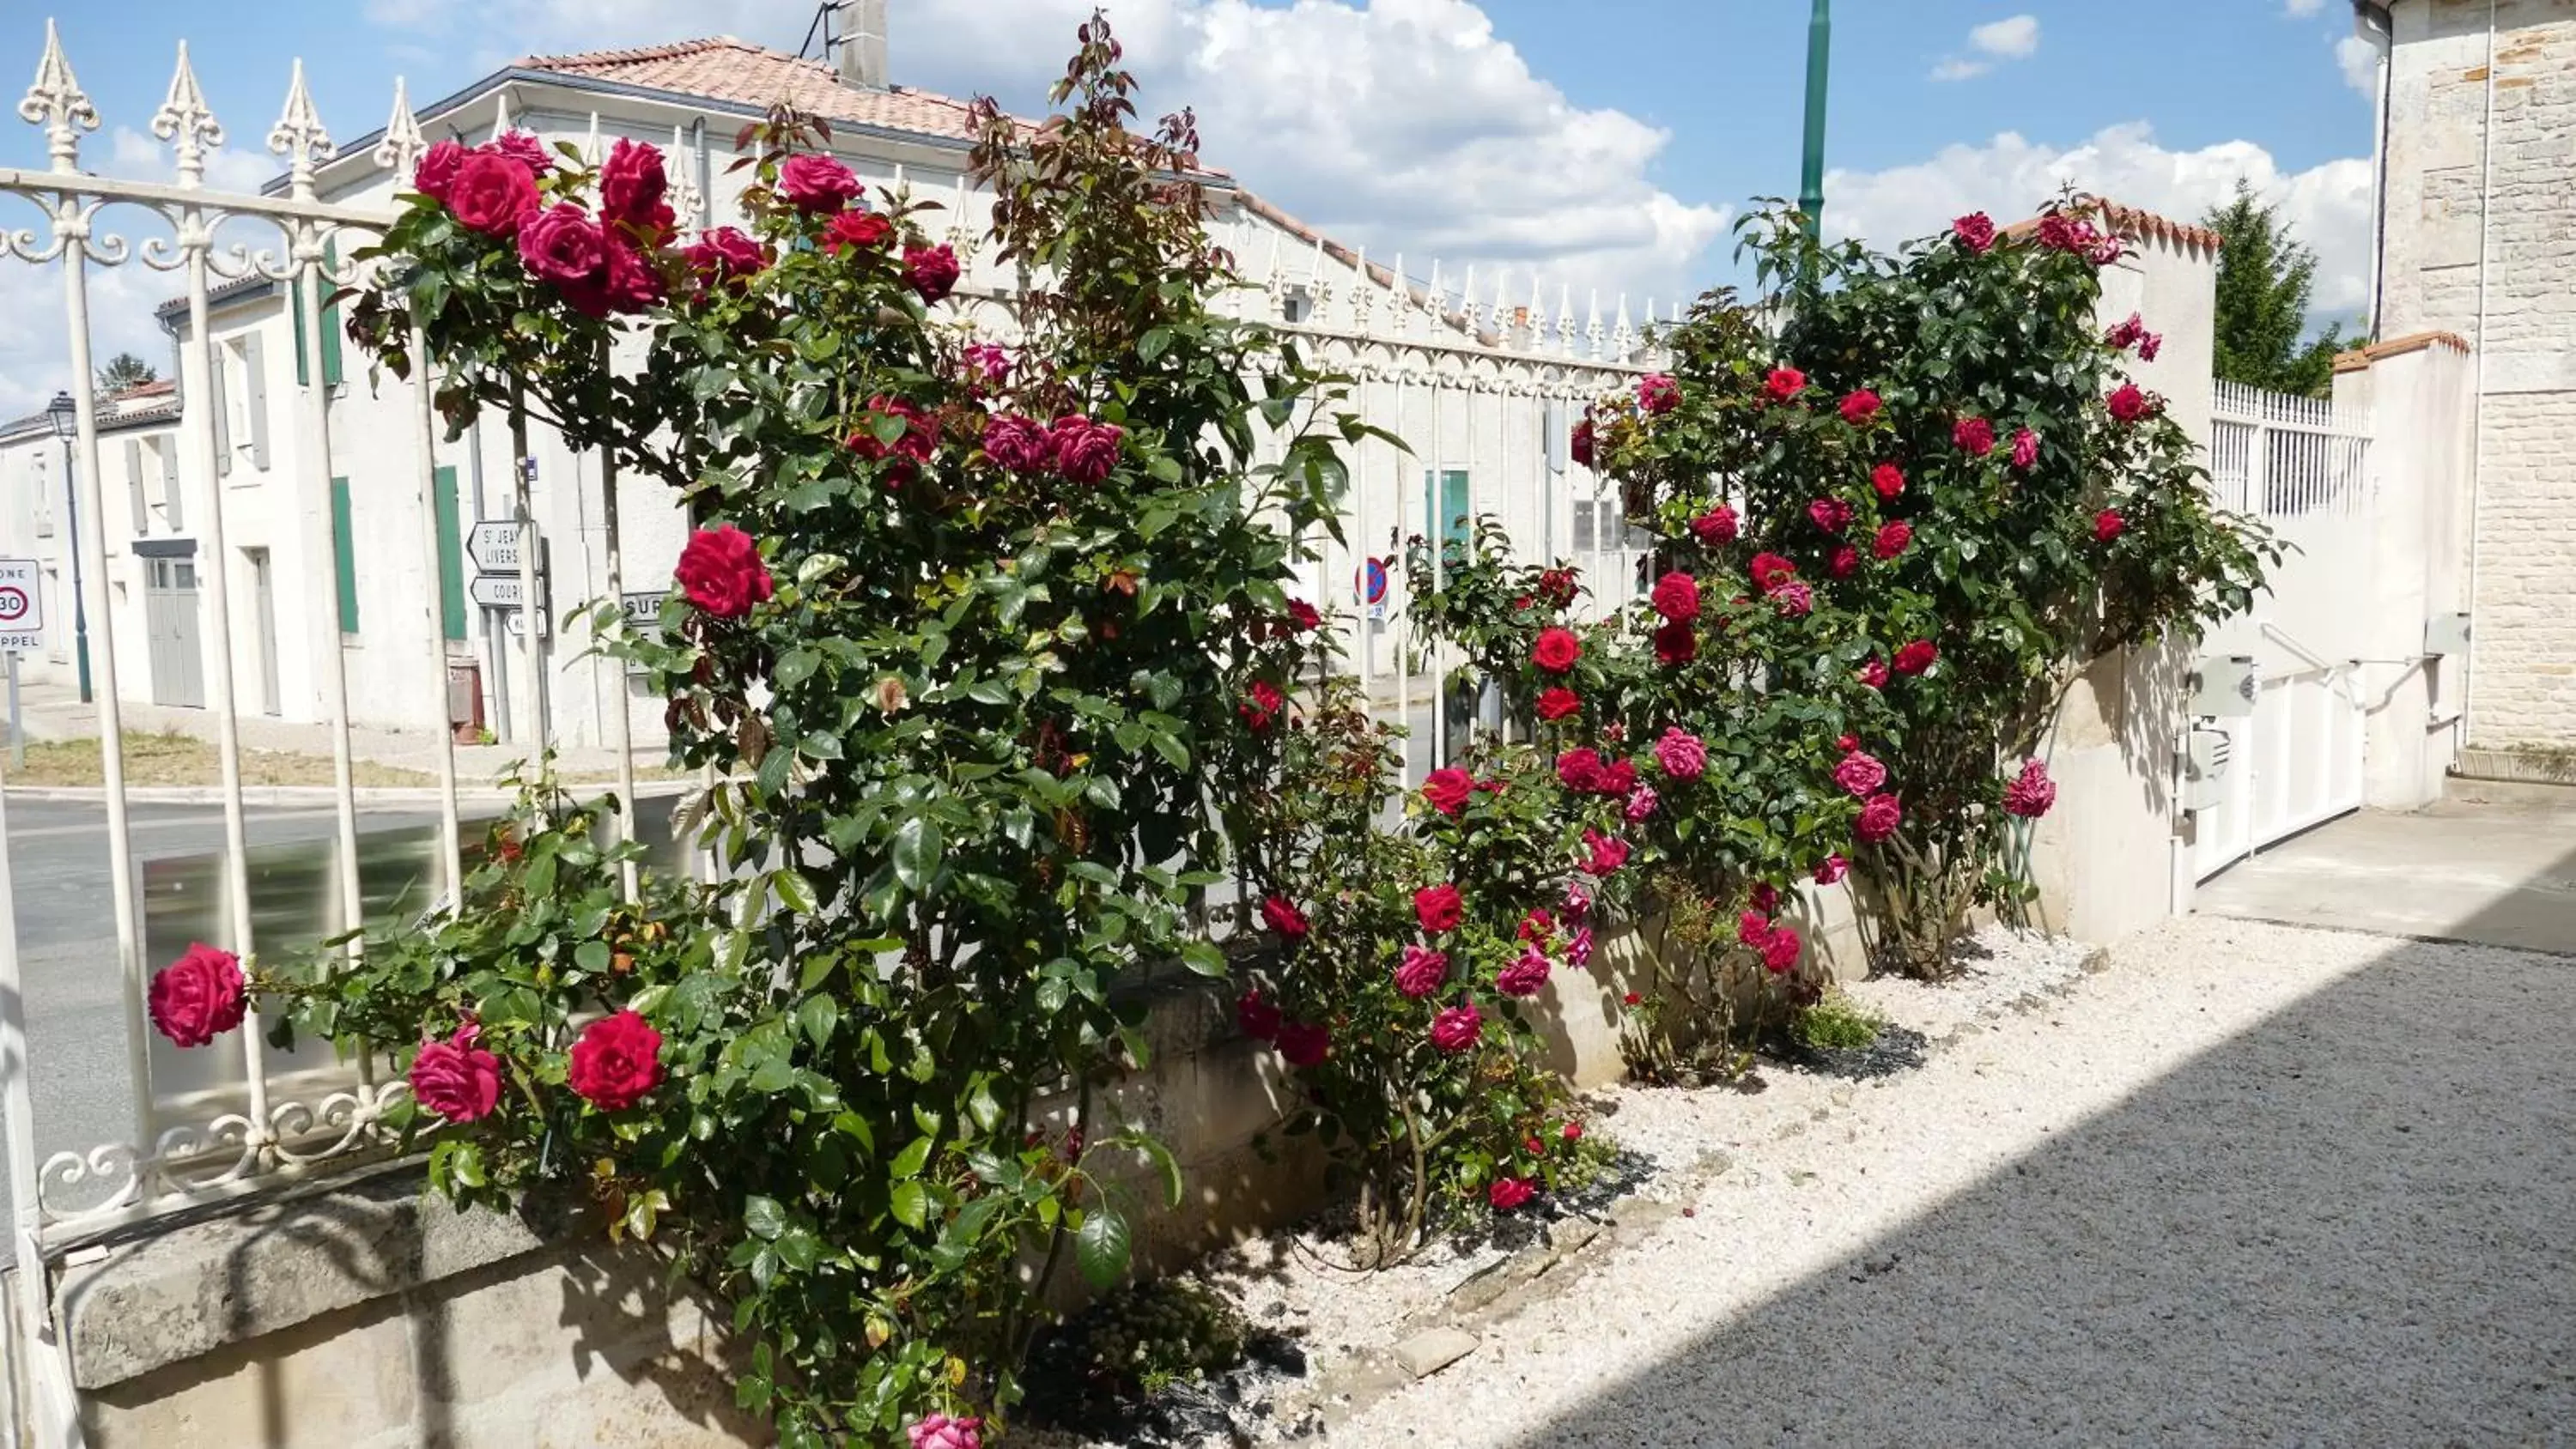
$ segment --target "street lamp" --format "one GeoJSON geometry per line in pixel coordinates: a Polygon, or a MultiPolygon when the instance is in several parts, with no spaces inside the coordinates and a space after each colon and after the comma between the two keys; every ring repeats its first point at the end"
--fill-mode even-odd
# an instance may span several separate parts
{"type": "Polygon", "coordinates": [[[58,439],[63,443],[71,563],[74,592],[75,655],[78,696],[81,703],[92,703],[93,695],[86,630],[85,591],[83,586],[76,483],[73,474],[72,442],[76,435],[78,406],[68,392],[58,392],[45,410],[58,439]]]}
{"type": "Polygon", "coordinates": [[[1800,206],[1809,253],[1802,274],[1812,279],[1813,249],[1819,244],[1822,212],[1828,64],[1831,31],[1830,0],[1814,0],[1810,24],[1800,206]]]}

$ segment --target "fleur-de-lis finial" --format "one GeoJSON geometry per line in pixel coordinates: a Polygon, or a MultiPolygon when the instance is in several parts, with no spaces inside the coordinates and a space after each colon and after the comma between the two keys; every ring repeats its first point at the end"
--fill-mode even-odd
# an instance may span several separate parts
{"type": "Polygon", "coordinates": [[[207,105],[192,68],[186,40],[179,41],[177,68],[162,106],[149,123],[154,136],[174,145],[178,185],[191,190],[202,185],[207,151],[223,145],[225,132],[207,105]]]}
{"type": "Polygon", "coordinates": [[[293,61],[290,90],[283,113],[266,138],[269,150],[288,159],[292,193],[303,200],[312,198],[315,164],[332,159],[337,154],[307,90],[301,59],[293,61]]]}
{"type": "Polygon", "coordinates": [[[55,23],[48,19],[46,44],[33,85],[17,107],[23,120],[46,128],[52,170],[59,172],[77,171],[78,131],[97,129],[101,121],[90,99],[82,92],[63,52],[55,23]]]}
{"type": "Polygon", "coordinates": [[[373,161],[396,176],[399,184],[407,184],[419,158],[427,148],[426,138],[408,102],[405,78],[397,76],[392,111],[379,143],[370,154],[373,161]]]}

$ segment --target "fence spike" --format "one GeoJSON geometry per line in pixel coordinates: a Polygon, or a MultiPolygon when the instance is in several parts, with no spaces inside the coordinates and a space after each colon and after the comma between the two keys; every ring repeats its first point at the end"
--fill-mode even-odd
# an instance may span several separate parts
{"type": "Polygon", "coordinates": [[[1407,281],[1403,254],[1399,251],[1395,254],[1391,278],[1391,289],[1394,295],[1390,303],[1390,319],[1394,333],[1400,336],[1409,334],[1411,329],[1409,285],[1407,281]]]}
{"type": "Polygon", "coordinates": [[[202,184],[207,148],[222,146],[225,133],[207,105],[190,62],[188,44],[183,38],[178,45],[177,66],[163,105],[149,122],[153,135],[174,145],[178,184],[184,189],[195,189],[202,184]]]}
{"type": "Polygon", "coordinates": [[[298,199],[312,199],[315,163],[333,158],[337,153],[310,96],[300,56],[292,61],[290,89],[282,115],[267,137],[268,150],[288,159],[290,188],[298,199]]]}
{"type": "Polygon", "coordinates": [[[1570,284],[1561,283],[1559,304],[1556,320],[1556,340],[1559,351],[1567,355],[1572,355],[1574,348],[1575,322],[1570,306],[1570,284]]]}
{"type": "Polygon", "coordinates": [[[1589,292],[1584,337],[1589,346],[1590,359],[1597,361],[1603,357],[1604,345],[1604,329],[1599,304],[1597,287],[1589,292]]]}
{"type": "Polygon", "coordinates": [[[408,102],[406,80],[398,75],[394,91],[393,108],[378,144],[369,154],[374,163],[395,175],[398,185],[408,185],[415,165],[427,148],[426,138],[408,102]]]}
{"type": "Polygon", "coordinates": [[[605,153],[598,112],[589,112],[587,132],[582,148],[583,157],[590,166],[597,167],[605,162],[605,153]]]}
{"type": "Polygon", "coordinates": [[[60,44],[56,23],[49,17],[46,29],[46,46],[33,82],[17,109],[23,120],[45,127],[52,169],[60,174],[77,171],[78,131],[97,129],[101,120],[89,97],[80,88],[60,44]]]}
{"type": "Polygon", "coordinates": [[[1511,315],[1508,301],[1506,272],[1498,267],[1496,272],[1491,311],[1491,320],[1505,347],[1511,347],[1516,330],[1516,320],[1511,315]]]}
{"type": "Polygon", "coordinates": [[[511,131],[511,116],[508,91],[506,87],[496,92],[496,112],[492,135],[495,140],[511,131]]]}
{"type": "Polygon", "coordinates": [[[1476,299],[1475,268],[1472,262],[1467,269],[1461,288],[1459,311],[1465,332],[1472,338],[1479,332],[1480,311],[1476,299]]]}
{"type": "Polygon", "coordinates": [[[1628,361],[1633,351],[1635,334],[1629,315],[1626,293],[1618,294],[1615,329],[1613,335],[1613,359],[1623,362],[1628,361]]]}
{"type": "Polygon", "coordinates": [[[1356,280],[1350,294],[1350,319],[1353,330],[1364,336],[1371,335],[1375,285],[1367,263],[1365,246],[1355,249],[1354,271],[1356,280]]]}

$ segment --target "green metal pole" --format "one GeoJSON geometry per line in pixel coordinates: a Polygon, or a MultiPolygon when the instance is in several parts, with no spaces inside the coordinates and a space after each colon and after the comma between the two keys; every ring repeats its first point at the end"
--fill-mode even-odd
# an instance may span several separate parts
{"type": "Polygon", "coordinates": [[[1800,208],[1803,214],[1806,235],[1811,246],[1820,240],[1820,222],[1824,202],[1823,187],[1828,67],[1831,27],[1830,0],[1814,0],[1810,27],[1800,208]]]}

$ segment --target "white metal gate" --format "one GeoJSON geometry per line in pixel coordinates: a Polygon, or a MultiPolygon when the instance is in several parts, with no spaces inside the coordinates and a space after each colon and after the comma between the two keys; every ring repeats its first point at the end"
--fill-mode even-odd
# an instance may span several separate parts
{"type": "Polygon", "coordinates": [[[2218,802],[2195,812],[2195,877],[2204,879],[2270,844],[2362,807],[2367,712],[2355,635],[2371,585],[2375,521],[2367,420],[2322,399],[2296,397],[2219,381],[2215,388],[2211,450],[2212,487],[2221,506],[2257,517],[2293,547],[2248,615],[2213,633],[2202,645],[2204,659],[2251,658],[2254,672],[2250,714],[2195,720],[2196,731],[2223,739],[2218,802]]]}

